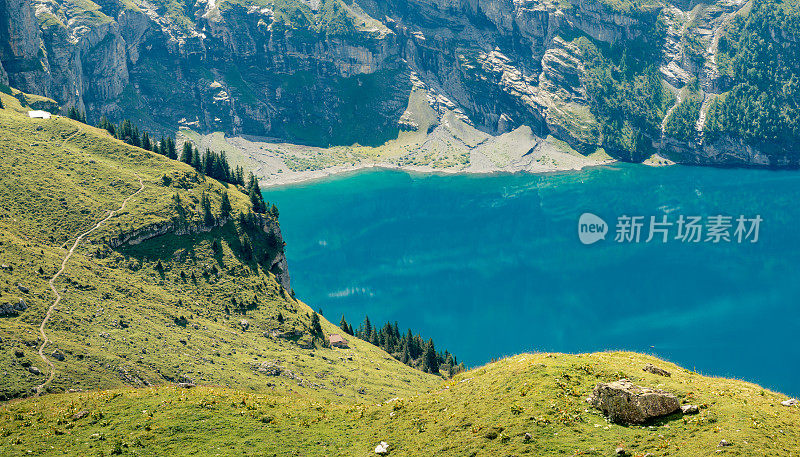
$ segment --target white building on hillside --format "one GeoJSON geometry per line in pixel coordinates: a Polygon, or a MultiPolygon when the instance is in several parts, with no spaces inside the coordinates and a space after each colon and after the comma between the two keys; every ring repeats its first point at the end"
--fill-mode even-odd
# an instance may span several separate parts
{"type": "Polygon", "coordinates": [[[35,111],[29,111],[28,114],[30,118],[45,119],[50,119],[51,117],[51,113],[44,111],[37,110],[35,111]]]}

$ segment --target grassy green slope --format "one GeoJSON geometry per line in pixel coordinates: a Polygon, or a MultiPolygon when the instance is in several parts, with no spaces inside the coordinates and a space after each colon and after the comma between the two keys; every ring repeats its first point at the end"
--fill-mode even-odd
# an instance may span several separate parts
{"type": "Polygon", "coordinates": [[[619,446],[635,456],[776,455],[798,455],[800,408],[780,406],[783,396],[742,381],[706,377],[649,356],[620,352],[577,355],[553,354],[522,354],[461,374],[436,389],[420,395],[376,404],[360,405],[315,400],[292,393],[275,392],[256,394],[209,386],[187,389],[167,387],[53,395],[0,406],[0,452],[5,455],[42,454],[86,455],[90,454],[161,455],[370,455],[377,442],[388,441],[394,455],[500,456],[519,455],[613,455],[619,446]],[[700,414],[688,416],[675,415],[644,426],[613,425],[584,402],[596,383],[626,377],[639,384],[673,391],[683,402],[702,405],[700,414]],[[666,378],[641,371],[647,362],[669,369],[673,376],[666,378]],[[87,410],[88,416],[75,420],[74,414],[87,410]],[[717,447],[723,439],[733,445],[717,447]]]}
{"type": "MultiPolygon", "coordinates": [[[[142,178],[146,188],[119,214],[81,244],[56,285],[64,298],[46,328],[52,342],[45,351],[57,368],[50,391],[59,391],[151,385],[182,381],[229,386],[250,391],[264,391],[273,387],[306,392],[310,398],[344,398],[369,401],[412,393],[438,383],[437,378],[408,368],[368,343],[353,339],[351,350],[327,349],[318,344],[307,350],[311,308],[291,298],[268,268],[282,249],[267,232],[232,220],[209,231],[197,231],[203,221],[200,199],[203,192],[210,197],[212,210],[218,218],[224,184],[200,176],[188,166],[121,143],[100,130],[66,119],[30,120],[14,98],[2,95],[6,109],[0,110],[0,244],[0,263],[10,267],[0,270],[0,303],[26,301],[30,308],[15,317],[0,317],[0,395],[5,398],[24,396],[46,379],[48,368],[36,353],[39,343],[38,327],[54,297],[47,284],[77,235],[89,229],[139,188],[138,177],[142,178]],[[104,242],[139,229],[173,227],[167,234],[113,250],[104,242]],[[289,371],[281,376],[269,376],[253,368],[266,361],[276,363],[289,371]],[[241,245],[249,237],[254,253],[249,259],[241,245]],[[175,228],[196,232],[184,235],[175,235],[175,228]],[[62,361],[50,355],[55,351],[64,356],[62,361]],[[41,374],[34,374],[30,367],[38,367],[41,374]]],[[[249,210],[249,199],[232,185],[227,188],[235,213],[249,210]]],[[[322,327],[327,334],[342,331],[325,321],[322,327]]]]}

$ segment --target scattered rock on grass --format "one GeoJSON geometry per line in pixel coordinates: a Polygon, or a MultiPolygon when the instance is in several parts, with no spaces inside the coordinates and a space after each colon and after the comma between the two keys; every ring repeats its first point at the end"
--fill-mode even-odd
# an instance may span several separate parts
{"type": "Polygon", "coordinates": [[[32,374],[37,375],[37,376],[41,374],[41,372],[39,368],[35,366],[32,366],[28,367],[28,369],[32,374]]]}
{"type": "Polygon", "coordinates": [[[240,319],[239,325],[243,332],[248,330],[250,324],[248,320],[244,319],[242,319],[241,321],[240,319]]]}
{"type": "Polygon", "coordinates": [[[786,406],[790,406],[788,407],[795,406],[800,406],[800,401],[799,401],[796,399],[789,399],[784,401],[783,402],[782,400],[781,405],[786,406]]]}
{"type": "Polygon", "coordinates": [[[681,408],[681,412],[688,415],[693,414],[698,414],[699,412],[699,406],[697,405],[682,405],[681,408]]]}
{"type": "Polygon", "coordinates": [[[268,361],[264,361],[259,367],[258,365],[257,371],[261,372],[268,376],[279,376],[283,372],[283,368],[279,365],[274,362],[268,361]]]}
{"type": "Polygon", "coordinates": [[[179,382],[181,383],[177,383],[177,386],[181,388],[192,388],[196,386],[194,383],[190,382],[179,382]]]}
{"type": "Polygon", "coordinates": [[[376,447],[374,451],[376,453],[374,454],[384,455],[388,454],[389,450],[389,446],[387,442],[381,441],[376,447]]]}
{"type": "Polygon", "coordinates": [[[617,447],[615,451],[615,455],[623,457],[626,457],[630,455],[624,448],[620,447],[617,447]]]}
{"type": "Polygon", "coordinates": [[[532,437],[531,433],[526,432],[523,437],[523,440],[526,442],[530,441],[532,438],[532,437]]]}
{"type": "Polygon", "coordinates": [[[637,424],[644,423],[652,419],[674,413],[680,409],[680,405],[676,396],[664,391],[637,386],[626,379],[608,383],[599,383],[594,389],[592,396],[588,399],[591,404],[608,416],[610,421],[626,424],[637,424]]]}
{"type": "Polygon", "coordinates": [[[90,414],[88,410],[82,410],[72,416],[72,420],[76,421],[81,419],[89,415],[90,414]]]}
{"type": "Polygon", "coordinates": [[[671,373],[668,371],[664,369],[657,367],[650,363],[649,363],[643,367],[643,371],[648,372],[653,374],[667,377],[671,377],[671,373]]]}
{"type": "Polygon", "coordinates": [[[65,358],[64,354],[57,350],[51,354],[51,357],[59,361],[63,361],[66,359],[65,358]]]}
{"type": "Polygon", "coordinates": [[[723,441],[722,439],[718,445],[718,447],[725,447],[732,446],[732,443],[728,442],[727,440],[723,439],[723,441]]]}
{"type": "Polygon", "coordinates": [[[27,293],[26,294],[29,292],[29,288],[21,284],[17,284],[17,288],[23,293],[27,293]]]}

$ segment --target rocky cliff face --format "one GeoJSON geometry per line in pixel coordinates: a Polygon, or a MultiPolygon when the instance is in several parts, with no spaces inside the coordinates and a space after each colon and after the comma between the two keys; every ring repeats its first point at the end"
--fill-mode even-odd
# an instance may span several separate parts
{"type": "MultiPolygon", "coordinates": [[[[170,234],[179,236],[196,233],[208,232],[216,228],[221,227],[230,222],[229,218],[217,219],[213,225],[188,225],[178,219],[167,222],[148,225],[131,232],[121,233],[111,238],[105,238],[101,240],[88,240],[92,242],[101,242],[113,248],[117,248],[124,245],[135,245],[154,238],[170,234]]],[[[278,221],[270,217],[256,214],[257,230],[261,232],[253,235],[259,237],[265,235],[275,240],[276,248],[271,248],[266,252],[254,253],[255,258],[268,258],[269,263],[265,265],[269,271],[275,275],[278,281],[287,291],[291,291],[290,278],[288,270],[288,265],[283,248],[284,242],[278,221]]]]}
{"type": "MultiPolygon", "coordinates": [[[[585,153],[604,146],[602,122],[590,100],[585,79],[587,58],[577,39],[587,39],[611,56],[633,54],[642,46],[658,50],[654,61],[666,86],[675,93],[696,77],[706,94],[715,95],[728,89],[715,61],[716,46],[727,23],[745,4],[738,0],[726,0],[690,9],[679,2],[609,2],[601,0],[361,0],[354,2],[331,0],[274,2],[227,0],[200,0],[180,10],[167,1],[122,0],[0,0],[0,80],[23,90],[52,97],[65,105],[84,107],[92,121],[104,114],[116,120],[131,116],[148,129],[167,131],[181,125],[199,130],[254,135],[314,145],[347,144],[379,144],[397,136],[412,88],[426,90],[430,106],[440,117],[450,112],[479,129],[497,135],[527,124],[539,136],[552,134],[585,153]]],[[[686,145],[688,161],[705,163],[708,156],[699,145],[686,145]]],[[[654,150],[668,144],[668,139],[651,138],[654,150]]],[[[734,139],[719,148],[737,144],[734,139]]],[[[762,164],[761,158],[747,163],[762,164]]]]}

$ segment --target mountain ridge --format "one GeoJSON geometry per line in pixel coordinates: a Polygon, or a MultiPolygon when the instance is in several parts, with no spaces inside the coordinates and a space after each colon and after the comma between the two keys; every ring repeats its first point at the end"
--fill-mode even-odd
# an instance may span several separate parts
{"type": "Polygon", "coordinates": [[[791,44],[798,42],[796,2],[722,0],[710,3],[645,1],[430,1],[413,0],[344,2],[339,0],[308,2],[298,0],[197,2],[180,9],[177,2],[3,0],[8,38],[0,44],[0,80],[28,92],[54,97],[62,106],[76,106],[90,113],[90,121],[104,114],[115,120],[132,115],[147,129],[174,132],[178,125],[205,133],[220,131],[230,136],[257,135],[309,146],[380,146],[419,126],[405,117],[415,90],[424,94],[435,127],[451,114],[481,132],[496,136],[526,125],[541,139],[551,134],[585,155],[600,150],[619,160],[643,161],[655,153],[680,163],[751,166],[797,167],[796,125],[777,114],[781,109],[795,111],[797,93],[789,82],[799,73],[791,44]],[[696,86],[703,100],[700,111],[672,121],[687,125],[690,136],[675,137],[661,128],[678,93],[696,86]],[[754,77],[741,70],[755,66],[776,67],[774,74],[754,77]],[[727,114],[735,105],[748,113],[746,119],[727,114]],[[760,53],[751,43],[771,43],[770,52],[760,53]],[[764,97],[772,97],[776,105],[764,104],[764,97]]]}

